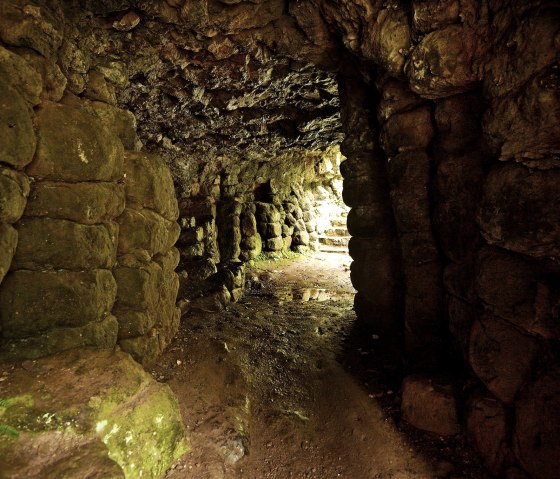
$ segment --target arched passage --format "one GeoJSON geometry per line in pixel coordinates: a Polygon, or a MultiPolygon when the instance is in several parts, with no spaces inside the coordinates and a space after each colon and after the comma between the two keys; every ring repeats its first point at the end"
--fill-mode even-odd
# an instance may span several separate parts
{"type": "MultiPolygon", "coordinates": [[[[19,362],[62,355],[62,364],[77,348],[110,349],[116,344],[146,363],[155,360],[171,341],[179,325],[176,266],[183,259],[185,284],[220,273],[230,296],[240,295],[236,263],[255,252],[256,234],[247,234],[262,213],[261,229],[271,250],[285,248],[288,236],[277,207],[303,183],[320,153],[342,141],[345,202],[352,208],[348,221],[357,314],[365,335],[385,335],[406,358],[402,413],[406,421],[433,432],[441,411],[458,409],[462,429],[494,475],[554,477],[558,443],[557,395],[558,383],[558,197],[556,193],[558,142],[558,7],[555,2],[333,2],[327,1],[283,2],[157,1],[56,2],[7,0],[0,9],[0,72],[2,84],[0,310],[2,360],[19,362]],[[173,245],[181,234],[183,258],[173,245]],[[447,404],[434,412],[432,404],[447,404]]],[[[3,430],[15,437],[24,430],[14,405],[28,403],[11,394],[2,404],[9,412],[3,430]]],[[[303,224],[298,242],[311,232],[303,224]]],[[[106,444],[112,436],[99,427],[106,444]]]]}

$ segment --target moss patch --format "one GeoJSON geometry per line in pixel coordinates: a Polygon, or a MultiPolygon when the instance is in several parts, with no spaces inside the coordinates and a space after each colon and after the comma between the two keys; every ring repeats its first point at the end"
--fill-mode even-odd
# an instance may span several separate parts
{"type": "MultiPolygon", "coordinates": [[[[10,368],[8,379],[0,383],[0,419],[1,455],[12,460],[2,464],[3,468],[16,467],[18,462],[13,458],[26,457],[48,438],[61,435],[67,440],[68,448],[48,450],[51,457],[43,458],[35,477],[47,477],[45,471],[50,470],[60,461],[72,461],[72,450],[82,450],[86,456],[93,455],[106,465],[118,464],[127,478],[161,478],[172,463],[189,449],[176,398],[168,386],[158,383],[126,354],[118,352],[83,350],[72,351],[26,363],[26,367],[10,368]]],[[[78,462],[88,467],[88,460],[78,462]]]]}

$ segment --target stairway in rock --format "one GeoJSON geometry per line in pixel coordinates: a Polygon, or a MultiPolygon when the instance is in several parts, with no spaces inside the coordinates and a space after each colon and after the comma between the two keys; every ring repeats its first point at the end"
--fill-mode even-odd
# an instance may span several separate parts
{"type": "Polygon", "coordinates": [[[346,224],[348,211],[343,207],[338,207],[334,209],[331,209],[330,214],[327,218],[322,233],[318,235],[319,245],[319,251],[322,252],[348,254],[348,244],[350,237],[346,224]]]}

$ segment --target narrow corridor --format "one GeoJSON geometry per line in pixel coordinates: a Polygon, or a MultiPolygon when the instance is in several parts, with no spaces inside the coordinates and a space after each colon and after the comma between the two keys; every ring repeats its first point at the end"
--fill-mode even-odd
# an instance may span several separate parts
{"type": "Polygon", "coordinates": [[[168,472],[167,478],[216,478],[279,479],[296,478],[409,479],[485,477],[483,472],[470,462],[467,451],[448,448],[440,437],[432,438],[439,453],[457,457],[459,464],[417,453],[392,420],[387,407],[399,394],[384,384],[383,362],[372,369],[366,360],[376,352],[360,348],[353,340],[353,290],[348,279],[349,257],[343,254],[317,253],[313,256],[258,262],[247,274],[247,294],[239,303],[233,303],[223,312],[190,311],[183,318],[180,333],[152,372],[158,380],[167,382],[178,396],[185,422],[190,434],[193,452],[186,455],[168,472]]]}

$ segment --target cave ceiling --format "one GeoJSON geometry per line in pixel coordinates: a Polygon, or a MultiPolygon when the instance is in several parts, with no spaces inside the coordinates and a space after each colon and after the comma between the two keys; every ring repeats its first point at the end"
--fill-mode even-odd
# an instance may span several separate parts
{"type": "Polygon", "coordinates": [[[319,11],[310,2],[210,0],[124,1],[85,1],[74,3],[72,10],[65,9],[64,15],[73,17],[70,45],[65,46],[73,54],[69,86],[79,95],[86,71],[97,70],[112,82],[119,106],[133,112],[137,120],[139,137],[147,150],[163,152],[176,176],[186,183],[195,175],[211,179],[219,171],[244,162],[253,166],[283,158],[293,162],[302,154],[323,151],[342,141],[336,73],[341,66],[352,61],[335,36],[331,34],[319,11]]]}

